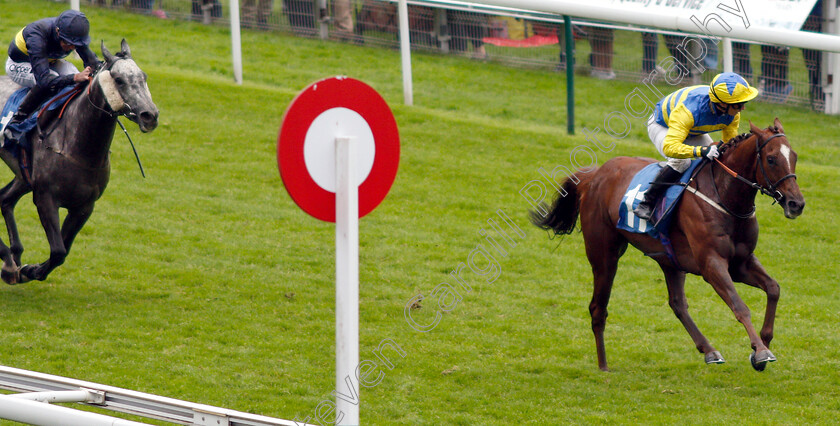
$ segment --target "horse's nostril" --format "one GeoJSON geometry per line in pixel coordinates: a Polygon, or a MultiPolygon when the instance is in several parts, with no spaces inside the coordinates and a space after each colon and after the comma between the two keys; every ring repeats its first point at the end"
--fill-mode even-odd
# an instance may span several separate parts
{"type": "Polygon", "coordinates": [[[143,122],[147,122],[156,121],[158,115],[157,113],[145,112],[140,113],[140,117],[143,122]]]}
{"type": "Polygon", "coordinates": [[[804,203],[794,200],[790,200],[786,203],[790,211],[797,212],[802,211],[804,207],[804,203]]]}

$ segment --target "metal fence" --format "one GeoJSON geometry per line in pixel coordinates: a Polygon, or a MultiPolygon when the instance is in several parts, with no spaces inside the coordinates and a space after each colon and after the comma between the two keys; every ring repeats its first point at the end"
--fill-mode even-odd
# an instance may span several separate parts
{"type": "MultiPolygon", "coordinates": [[[[440,2],[408,1],[411,49],[526,67],[563,71],[568,63],[562,49],[564,32],[562,16],[514,11],[491,7],[481,8],[455,3],[444,8],[440,2]]],[[[399,48],[398,20],[396,0],[240,0],[241,27],[272,31],[283,31],[303,37],[318,37],[376,47],[399,48]]],[[[575,43],[574,73],[600,79],[639,80],[647,76],[664,59],[668,57],[690,70],[689,59],[677,48],[686,35],[657,29],[586,21],[572,18],[575,43]]],[[[758,101],[809,107],[817,111],[824,111],[821,68],[824,54],[819,51],[735,41],[733,45],[734,70],[760,89],[758,101]]],[[[174,19],[194,20],[208,24],[228,25],[229,21],[229,0],[81,0],[85,3],[174,19]]],[[[684,85],[706,82],[723,69],[716,45],[707,43],[703,60],[706,70],[683,80],[684,85]]],[[[818,32],[825,24],[819,14],[811,14],[802,30],[818,32]]]]}

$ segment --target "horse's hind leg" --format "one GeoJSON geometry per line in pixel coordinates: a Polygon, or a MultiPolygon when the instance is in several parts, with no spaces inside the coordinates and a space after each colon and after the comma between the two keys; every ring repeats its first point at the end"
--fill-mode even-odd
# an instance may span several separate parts
{"type": "Polygon", "coordinates": [[[708,364],[725,362],[722,356],[710,343],[700,331],[689,314],[688,311],[688,306],[684,291],[685,277],[685,273],[674,269],[669,266],[660,264],[665,277],[669,295],[669,304],[675,315],[682,323],[694,342],[698,350],[705,355],[705,362],[708,364]]]}
{"type": "Polygon", "coordinates": [[[606,359],[606,354],[604,340],[604,333],[606,321],[608,314],[607,309],[616,272],[619,258],[623,255],[627,247],[627,241],[612,229],[605,229],[597,226],[592,228],[583,228],[587,256],[592,268],[593,276],[593,295],[589,306],[592,329],[595,336],[598,361],[599,368],[604,371],[609,371],[606,359]]]}
{"type": "Polygon", "coordinates": [[[15,179],[0,191],[0,209],[5,221],[9,238],[9,246],[14,261],[17,265],[21,265],[21,256],[24,250],[18,231],[14,214],[15,208],[21,197],[31,191],[31,186],[21,179],[15,179]]]}
{"type": "Polygon", "coordinates": [[[18,270],[18,265],[20,265],[20,258],[23,248],[18,233],[14,216],[14,209],[21,196],[30,191],[29,185],[19,179],[15,179],[8,184],[4,188],[0,189],[0,208],[4,217],[10,241],[10,246],[6,246],[0,239],[0,257],[3,261],[2,271],[0,271],[0,277],[5,282],[9,284],[16,284],[21,282],[18,270]]]}

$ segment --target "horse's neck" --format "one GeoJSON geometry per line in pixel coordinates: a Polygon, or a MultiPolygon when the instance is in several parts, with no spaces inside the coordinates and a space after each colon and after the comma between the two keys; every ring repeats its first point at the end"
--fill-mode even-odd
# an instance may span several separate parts
{"type": "Polygon", "coordinates": [[[99,148],[105,152],[109,150],[110,145],[113,135],[112,131],[116,125],[116,116],[110,112],[99,85],[93,80],[90,87],[84,89],[78,100],[74,103],[75,111],[75,115],[78,121],[81,134],[83,134],[86,141],[78,141],[82,144],[87,145],[87,149],[95,150],[99,148]]]}
{"type": "MultiPolygon", "coordinates": [[[[755,183],[756,167],[755,138],[757,136],[753,135],[748,138],[729,148],[721,160],[724,165],[742,177],[755,183]]],[[[732,176],[724,170],[718,168],[715,173],[715,181],[721,199],[733,207],[738,205],[753,206],[757,191],[747,184],[732,176]]]]}

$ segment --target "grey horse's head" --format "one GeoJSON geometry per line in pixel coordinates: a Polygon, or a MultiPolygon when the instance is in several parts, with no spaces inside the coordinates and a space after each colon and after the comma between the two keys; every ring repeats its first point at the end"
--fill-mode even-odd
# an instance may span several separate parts
{"type": "Polygon", "coordinates": [[[123,114],[138,125],[142,133],[150,132],[156,128],[158,123],[159,110],[153,101],[147,83],[147,74],[140,69],[132,58],[128,44],[124,38],[121,42],[121,51],[113,55],[105,46],[104,40],[101,44],[102,53],[106,62],[104,66],[105,70],[98,73],[97,77],[109,104],[114,111],[123,114]]]}

